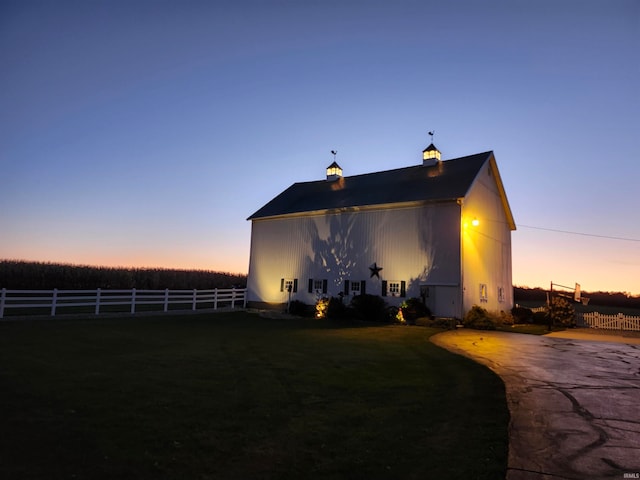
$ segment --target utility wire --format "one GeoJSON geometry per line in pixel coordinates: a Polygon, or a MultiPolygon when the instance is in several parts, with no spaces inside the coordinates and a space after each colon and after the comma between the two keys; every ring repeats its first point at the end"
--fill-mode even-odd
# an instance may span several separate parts
{"type": "Polygon", "coordinates": [[[600,238],[616,240],[625,241],[640,242],[640,239],[611,236],[594,234],[581,232],[568,231],[556,229],[547,228],[525,225],[519,224],[516,226],[520,227],[539,230],[568,234],[600,238]]]}

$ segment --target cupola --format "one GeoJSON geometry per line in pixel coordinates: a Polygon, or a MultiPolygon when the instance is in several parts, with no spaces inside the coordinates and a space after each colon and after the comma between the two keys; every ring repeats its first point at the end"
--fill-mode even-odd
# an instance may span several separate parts
{"type": "Polygon", "coordinates": [[[335,180],[341,177],[342,177],[342,170],[340,166],[334,161],[331,165],[327,167],[326,172],[326,179],[330,181],[335,180]]]}
{"type": "Polygon", "coordinates": [[[423,152],[423,166],[432,166],[437,164],[441,159],[441,154],[439,150],[435,146],[432,142],[423,152]]]}

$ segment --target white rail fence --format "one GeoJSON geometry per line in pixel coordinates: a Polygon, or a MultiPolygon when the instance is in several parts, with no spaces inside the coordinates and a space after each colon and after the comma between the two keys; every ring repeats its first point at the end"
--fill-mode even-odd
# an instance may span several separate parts
{"type": "Polygon", "coordinates": [[[94,290],[10,290],[3,288],[0,294],[0,319],[4,318],[6,310],[15,309],[15,313],[21,315],[32,315],[37,314],[54,316],[61,313],[90,313],[123,312],[132,314],[141,311],[197,310],[199,308],[246,307],[246,288],[199,290],[139,290],[135,289],[125,290],[98,289],[94,290]]]}
{"type": "Polygon", "coordinates": [[[614,315],[607,315],[596,312],[590,313],[576,313],[576,320],[577,326],[584,327],[612,330],[640,331],[640,316],[628,316],[621,313],[614,315]]]}

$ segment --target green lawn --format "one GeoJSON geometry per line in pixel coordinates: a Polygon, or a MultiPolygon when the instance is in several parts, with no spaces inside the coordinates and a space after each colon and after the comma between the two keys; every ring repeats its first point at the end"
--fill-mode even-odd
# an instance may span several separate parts
{"type": "Polygon", "coordinates": [[[437,330],[415,327],[336,324],[310,319],[268,320],[246,312],[181,315],[0,322],[0,479],[278,479],[323,478],[374,479],[378,478],[503,479],[506,471],[508,413],[502,381],[488,369],[432,345],[427,338],[437,330]]]}

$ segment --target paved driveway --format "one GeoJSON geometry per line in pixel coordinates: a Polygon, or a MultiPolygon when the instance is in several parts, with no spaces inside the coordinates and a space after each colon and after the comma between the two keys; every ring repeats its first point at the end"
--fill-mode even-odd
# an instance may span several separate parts
{"type": "Polygon", "coordinates": [[[607,342],[510,333],[479,331],[462,329],[439,334],[431,338],[433,342],[456,353],[462,354],[488,366],[502,377],[506,387],[507,399],[511,415],[509,438],[508,480],[640,478],[640,344],[607,342]]]}

